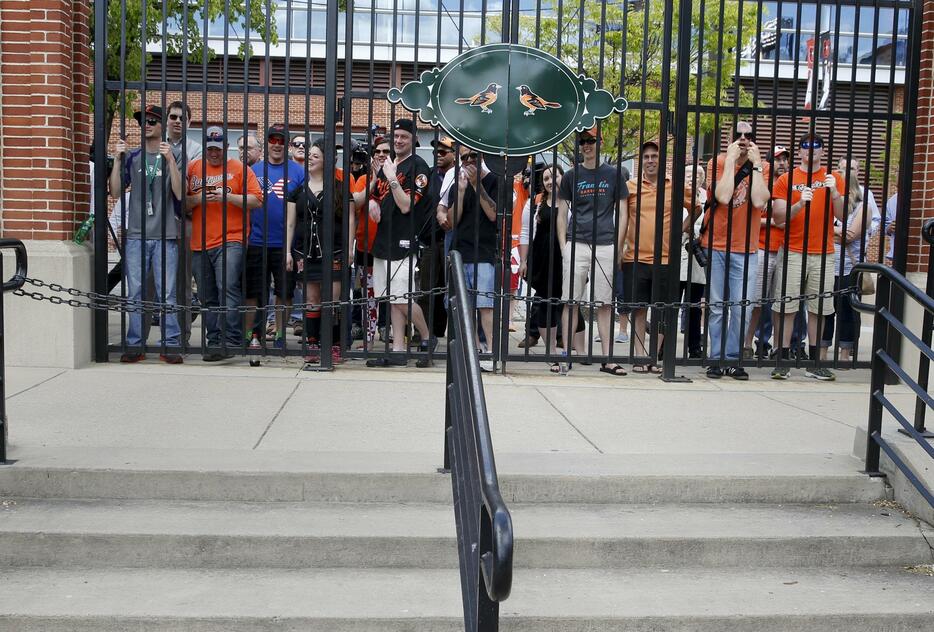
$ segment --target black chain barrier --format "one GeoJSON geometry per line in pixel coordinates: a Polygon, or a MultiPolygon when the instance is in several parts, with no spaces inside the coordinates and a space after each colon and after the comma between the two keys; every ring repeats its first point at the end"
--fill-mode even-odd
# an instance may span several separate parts
{"type": "MultiPolygon", "coordinates": [[[[155,301],[134,300],[119,296],[88,292],[26,277],[25,284],[88,299],[94,302],[87,302],[46,294],[36,291],[16,290],[11,294],[54,304],[89,309],[131,313],[140,312],[180,313],[188,311],[195,313],[215,312],[222,314],[234,311],[245,313],[260,310],[259,306],[243,305],[232,307],[219,306],[213,307],[179,305],[155,301]]],[[[850,287],[817,293],[793,295],[771,298],[732,300],[713,303],[705,301],[689,302],[650,302],[596,301],[552,299],[508,293],[468,291],[471,295],[502,300],[521,302],[531,305],[556,301],[563,305],[578,306],[584,308],[597,308],[609,305],[615,308],[642,309],[677,309],[719,306],[724,307],[763,307],[778,303],[784,304],[825,299],[831,300],[835,297],[854,294],[857,288],[850,287]]],[[[270,305],[263,308],[287,310],[297,309],[308,310],[336,308],[392,301],[396,299],[415,300],[419,298],[447,294],[447,286],[439,286],[430,289],[409,292],[404,294],[331,301],[316,303],[300,303],[277,306],[270,305]]]]}

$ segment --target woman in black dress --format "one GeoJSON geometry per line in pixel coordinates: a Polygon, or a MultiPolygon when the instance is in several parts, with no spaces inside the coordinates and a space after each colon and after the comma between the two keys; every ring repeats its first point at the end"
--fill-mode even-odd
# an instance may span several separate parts
{"type": "MultiPolygon", "coordinates": [[[[287,256],[287,270],[294,270],[299,282],[305,285],[305,302],[310,306],[305,312],[304,332],[308,342],[308,355],[305,362],[320,362],[321,298],[321,288],[326,264],[332,267],[332,295],[335,299],[340,296],[341,284],[341,274],[345,262],[343,245],[344,221],[350,222],[348,235],[354,235],[353,213],[347,212],[342,185],[339,177],[332,182],[334,205],[329,209],[324,206],[324,141],[320,139],[311,146],[306,155],[307,179],[306,185],[290,193],[287,210],[287,243],[292,244],[287,256]],[[332,256],[330,261],[324,261],[325,217],[330,213],[333,227],[332,256]]],[[[339,340],[334,337],[331,351],[334,364],[342,361],[339,340]]],[[[336,324],[338,314],[336,309],[333,317],[336,324]]]]}

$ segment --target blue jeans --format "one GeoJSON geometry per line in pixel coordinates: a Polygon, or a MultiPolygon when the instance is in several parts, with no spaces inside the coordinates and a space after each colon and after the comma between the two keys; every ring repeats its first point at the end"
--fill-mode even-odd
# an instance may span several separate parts
{"type": "Polygon", "coordinates": [[[710,302],[708,327],[710,342],[708,357],[712,360],[720,360],[721,346],[724,333],[726,334],[725,360],[735,360],[739,358],[741,343],[740,336],[742,325],[747,319],[748,311],[739,306],[724,307],[717,304],[721,301],[739,301],[751,295],[756,281],[757,253],[750,253],[747,258],[744,253],[731,253],[729,259],[729,270],[727,270],[727,252],[713,249],[710,263],[711,267],[708,297],[710,302]],[[724,309],[729,311],[724,321],[724,309]],[[728,283],[724,296],[725,279],[728,283]]]}
{"type": "Polygon", "coordinates": [[[245,251],[243,245],[237,242],[231,242],[223,246],[203,251],[193,251],[193,272],[197,283],[199,296],[202,308],[216,308],[221,306],[221,296],[223,292],[223,306],[228,309],[224,315],[225,321],[221,320],[221,312],[213,311],[206,311],[202,313],[208,346],[215,347],[220,346],[222,334],[229,346],[239,347],[242,343],[241,325],[242,315],[237,309],[242,305],[242,285],[241,280],[245,251]],[[226,331],[222,330],[226,323],[226,331]]]}
{"type": "MultiPolygon", "coordinates": [[[[138,301],[143,299],[143,288],[151,271],[155,281],[155,296],[146,296],[144,300],[163,302],[170,305],[176,305],[176,281],[178,265],[178,240],[153,240],[127,239],[124,256],[128,299],[138,301]],[[166,256],[163,261],[163,244],[166,256]],[[166,280],[163,288],[163,275],[166,280]]],[[[166,312],[160,320],[161,332],[160,344],[170,347],[180,347],[180,330],[177,312],[166,312]]],[[[126,338],[127,345],[131,347],[139,347],[146,343],[143,337],[143,313],[133,311],[129,316],[129,323],[126,338]]]]}
{"type": "MultiPolygon", "coordinates": [[[[494,265],[490,263],[465,263],[464,266],[466,283],[469,290],[474,290],[480,293],[492,293],[494,289],[494,265]]],[[[492,296],[486,296],[478,295],[470,297],[476,309],[492,309],[494,306],[494,301],[492,296]]]]}

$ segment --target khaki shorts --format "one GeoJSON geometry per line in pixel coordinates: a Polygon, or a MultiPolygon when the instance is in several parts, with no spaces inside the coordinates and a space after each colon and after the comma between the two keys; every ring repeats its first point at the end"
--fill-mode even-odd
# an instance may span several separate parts
{"type": "Polygon", "coordinates": [[[609,305],[613,303],[614,273],[617,267],[614,258],[614,245],[599,245],[595,247],[596,259],[592,266],[593,248],[587,243],[573,242],[574,261],[571,262],[572,242],[568,240],[563,251],[563,272],[562,299],[575,301],[590,300],[588,281],[593,281],[593,300],[609,305]],[[571,294],[572,278],[573,280],[573,297],[571,294]],[[592,280],[591,278],[591,267],[594,267],[592,280]]]}
{"type": "MultiPolygon", "coordinates": [[[[783,248],[776,259],[775,274],[775,297],[814,294],[834,290],[834,257],[818,254],[787,253],[787,284],[784,283],[783,267],[786,254],[783,248]],[[802,269],[804,270],[804,283],[801,287],[802,269]],[[824,268],[822,275],[821,271],[822,264],[824,268]]],[[[820,299],[808,299],[806,309],[810,314],[827,315],[834,313],[834,301],[832,297],[820,299]]],[[[785,304],[778,300],[772,304],[773,311],[789,314],[798,310],[799,302],[793,301],[785,304]]]]}
{"type": "Polygon", "coordinates": [[[410,256],[404,259],[388,261],[384,259],[374,258],[372,272],[374,291],[376,297],[391,296],[390,304],[407,304],[409,299],[404,296],[408,293],[418,291],[418,286],[414,279],[415,257],[410,256]],[[388,280],[388,293],[387,290],[387,278],[388,280]]]}
{"type": "Polygon", "coordinates": [[[768,252],[764,250],[759,250],[757,260],[757,273],[756,280],[749,293],[748,299],[751,301],[757,301],[763,297],[762,293],[763,285],[763,276],[766,275],[765,287],[766,293],[764,298],[773,298],[775,294],[775,279],[776,263],[778,259],[778,252],[768,252]],[[764,270],[767,258],[768,270],[764,270]]]}

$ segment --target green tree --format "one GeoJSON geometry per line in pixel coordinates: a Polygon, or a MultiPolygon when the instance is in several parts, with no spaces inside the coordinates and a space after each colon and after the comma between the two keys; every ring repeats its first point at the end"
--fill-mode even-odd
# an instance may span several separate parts
{"type": "MultiPolygon", "coordinates": [[[[190,63],[201,64],[205,51],[205,12],[209,23],[224,21],[226,0],[145,0],[146,18],[145,33],[143,33],[143,0],[97,0],[108,3],[106,69],[107,77],[112,80],[120,79],[122,69],[124,81],[141,81],[144,50],[147,45],[160,44],[168,56],[187,55],[190,63]]],[[[235,52],[242,58],[252,52],[248,42],[278,43],[275,17],[276,3],[265,0],[229,0],[229,13],[226,17],[232,42],[239,42],[235,52]]],[[[114,117],[120,106],[120,92],[108,90],[106,104],[106,127],[108,135],[114,117]]],[[[136,97],[136,92],[126,91],[127,112],[136,97]]],[[[208,58],[212,59],[216,53],[207,47],[208,58]]],[[[92,44],[95,25],[92,18],[92,44]]],[[[146,53],[147,64],[153,55],[146,53]]]]}
{"type": "MultiPolygon", "coordinates": [[[[673,109],[677,65],[677,47],[680,22],[676,2],[672,22],[669,103],[662,104],[665,0],[610,0],[606,2],[564,2],[560,19],[560,51],[558,4],[553,0],[542,2],[542,16],[520,16],[519,43],[540,48],[558,57],[570,67],[593,78],[611,93],[625,96],[631,107],[622,115],[614,115],[602,122],[604,155],[616,157],[621,137],[623,160],[637,154],[641,129],[644,139],[658,138],[660,123],[659,107],[673,109]]],[[[754,37],[759,14],[758,3],[727,0],[722,4],[716,0],[707,0],[701,13],[700,1],[694,1],[690,22],[691,34],[689,102],[693,105],[732,105],[737,98],[740,105],[752,105],[751,96],[734,83],[738,48],[754,37]],[[700,99],[696,94],[700,80],[700,99]]],[[[689,116],[689,133],[713,131],[713,114],[702,114],[699,119],[689,116]]],[[[495,18],[490,21],[494,31],[499,34],[501,22],[495,18]]],[[[564,150],[571,150],[572,144],[566,140],[564,150]]]]}

